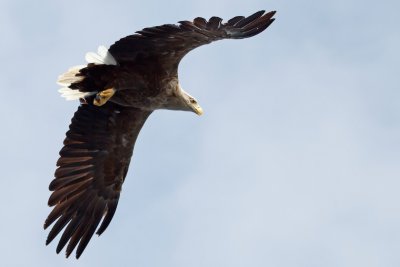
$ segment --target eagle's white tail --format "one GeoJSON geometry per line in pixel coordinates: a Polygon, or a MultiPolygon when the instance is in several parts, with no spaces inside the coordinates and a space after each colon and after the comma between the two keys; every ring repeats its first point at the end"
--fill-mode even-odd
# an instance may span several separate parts
{"type": "MultiPolygon", "coordinates": [[[[57,83],[63,87],[57,91],[61,93],[61,96],[66,98],[66,100],[77,100],[86,96],[92,95],[97,93],[97,91],[93,92],[82,92],[77,89],[70,88],[71,84],[82,81],[86,77],[82,76],[79,76],[80,70],[86,67],[86,65],[75,66],[70,68],[66,73],[61,74],[58,78],[57,83]]],[[[99,46],[97,53],[92,52],[88,52],[85,57],[86,61],[89,63],[98,64],[113,65],[117,65],[115,58],[110,54],[107,48],[103,46],[99,46]]]]}
{"type": "Polygon", "coordinates": [[[113,65],[117,65],[117,63],[115,59],[109,52],[107,48],[103,46],[99,46],[98,49],[97,54],[93,52],[88,52],[85,57],[86,61],[89,63],[100,64],[113,65]]]}

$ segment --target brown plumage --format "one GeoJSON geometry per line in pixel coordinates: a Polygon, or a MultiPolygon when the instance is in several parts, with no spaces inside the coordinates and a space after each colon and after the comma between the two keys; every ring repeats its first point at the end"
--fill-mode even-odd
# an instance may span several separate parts
{"type": "Polygon", "coordinates": [[[180,88],[177,73],[179,62],[190,50],[213,41],[224,39],[239,39],[251,37],[265,30],[273,21],[274,12],[260,11],[248,17],[237,16],[222,24],[222,18],[212,17],[207,21],[203,18],[196,18],[192,21],[182,21],[177,25],[163,25],[141,30],[116,42],[106,51],[100,51],[88,65],[71,69],[60,77],[59,83],[66,87],[60,90],[67,99],[81,99],[82,104],[75,113],[61,149],[54,180],[50,184],[49,189],[53,191],[47,204],[54,207],[43,225],[45,229],[54,223],[45,244],[50,243],[58,234],[62,232],[57,248],[57,254],[67,245],[66,252],[67,258],[77,246],[76,257],[80,256],[95,232],[99,235],[107,228],[116,210],[123,182],[127,174],[135,142],[141,128],[150,114],[157,109],[166,109],[192,111],[200,115],[202,111],[196,100],[180,88]],[[94,100],[102,97],[106,99],[100,104],[94,100]]]}

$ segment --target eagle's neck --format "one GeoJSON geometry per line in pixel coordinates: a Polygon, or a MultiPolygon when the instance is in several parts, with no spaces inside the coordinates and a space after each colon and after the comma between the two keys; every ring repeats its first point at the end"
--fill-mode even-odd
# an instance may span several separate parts
{"type": "Polygon", "coordinates": [[[157,109],[163,109],[178,110],[189,111],[191,110],[187,103],[188,103],[188,96],[189,96],[182,88],[179,83],[178,79],[174,78],[175,79],[172,79],[166,83],[163,83],[166,85],[163,91],[160,95],[157,96],[160,105],[157,109]]]}

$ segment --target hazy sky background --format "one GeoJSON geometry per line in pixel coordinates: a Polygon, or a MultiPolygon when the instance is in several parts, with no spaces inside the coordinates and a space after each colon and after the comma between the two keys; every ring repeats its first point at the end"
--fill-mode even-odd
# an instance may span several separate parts
{"type": "Polygon", "coordinates": [[[0,246],[1,266],[89,266],[262,267],[400,266],[400,79],[399,66],[400,60],[399,1],[340,0],[330,1],[173,1],[52,1],[2,1],[0,5],[0,42],[1,118],[0,161],[2,172],[0,181],[1,195],[0,246]],[[48,231],[43,231],[43,223],[50,210],[47,206],[48,189],[65,133],[78,103],[64,101],[57,91],[56,78],[69,67],[84,63],[84,54],[102,44],[109,46],[115,41],[144,27],[215,15],[228,19],[237,15],[249,15],[260,9],[277,10],[276,21],[263,33],[253,38],[239,41],[222,41],[195,50],[184,59],[180,67],[180,79],[184,89],[197,98],[206,112],[201,118],[191,113],[164,111],[154,112],[141,132],[116,214],[109,228],[100,238],[94,237],[79,261],[55,253],[55,242],[48,247],[44,245],[48,231]]]}

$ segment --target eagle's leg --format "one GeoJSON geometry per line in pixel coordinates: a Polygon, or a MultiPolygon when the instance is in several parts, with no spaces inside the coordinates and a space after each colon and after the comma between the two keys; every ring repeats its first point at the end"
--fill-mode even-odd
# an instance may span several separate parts
{"type": "Polygon", "coordinates": [[[96,96],[93,102],[93,104],[97,106],[101,106],[105,104],[115,93],[116,90],[114,88],[111,88],[104,90],[96,94],[96,96]]]}

